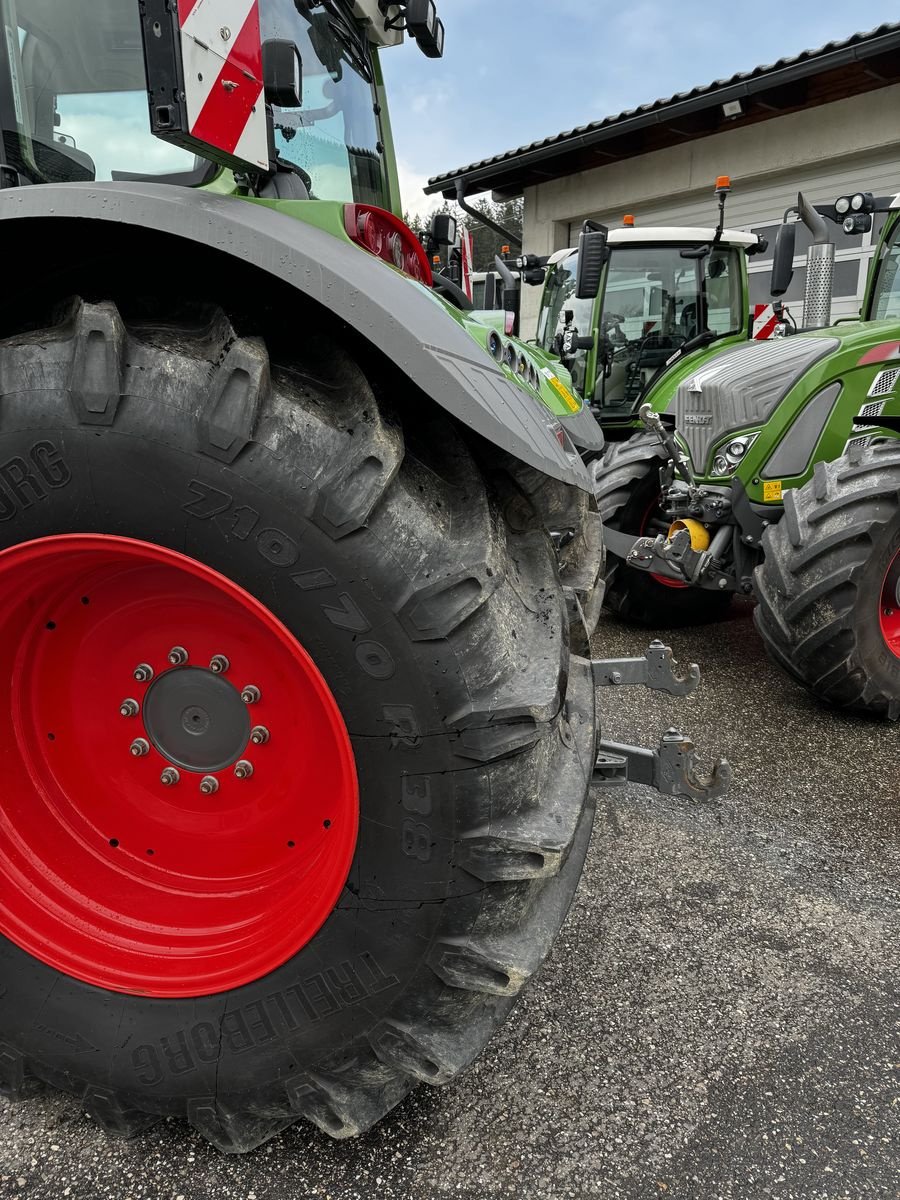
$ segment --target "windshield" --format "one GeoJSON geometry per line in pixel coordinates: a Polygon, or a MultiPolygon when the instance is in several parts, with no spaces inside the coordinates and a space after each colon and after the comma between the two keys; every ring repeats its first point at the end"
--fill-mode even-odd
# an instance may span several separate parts
{"type": "Polygon", "coordinates": [[[683,345],[707,331],[719,336],[738,332],[745,327],[743,280],[739,251],[721,246],[700,258],[683,258],[683,246],[638,246],[612,248],[600,316],[598,370],[595,402],[608,409],[629,411],[637,404],[656,373],[683,345]]]}
{"type": "Polygon", "coordinates": [[[887,319],[900,319],[900,219],[898,219],[885,246],[878,270],[871,306],[870,319],[880,320],[887,319]]]}
{"type": "MultiPolygon", "coordinates": [[[[150,130],[138,0],[2,0],[5,29],[0,105],[6,160],[30,181],[49,182],[108,180],[132,175],[166,176],[199,170],[206,165],[189,152],[153,137],[150,130]]],[[[366,42],[340,0],[262,0],[262,38],[288,38],[298,44],[303,64],[304,107],[295,111],[275,110],[276,143],[280,156],[301,168],[313,198],[385,204],[384,172],[371,60],[366,42]]]]}
{"type": "MultiPolygon", "coordinates": [[[[548,352],[561,356],[563,334],[573,326],[579,336],[587,337],[591,334],[593,302],[589,300],[580,300],[575,297],[578,255],[575,250],[550,269],[545,287],[537,334],[538,345],[548,352]]],[[[574,356],[564,361],[571,373],[574,386],[581,395],[585,395],[586,370],[588,351],[582,349],[574,352],[574,356]]]]}

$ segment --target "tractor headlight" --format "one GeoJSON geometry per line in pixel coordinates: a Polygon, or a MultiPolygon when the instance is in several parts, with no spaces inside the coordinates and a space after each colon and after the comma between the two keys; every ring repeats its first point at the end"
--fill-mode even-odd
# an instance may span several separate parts
{"type": "Polygon", "coordinates": [[[733,475],[759,434],[753,433],[732,438],[718,449],[713,461],[713,475],[727,477],[733,475]]]}

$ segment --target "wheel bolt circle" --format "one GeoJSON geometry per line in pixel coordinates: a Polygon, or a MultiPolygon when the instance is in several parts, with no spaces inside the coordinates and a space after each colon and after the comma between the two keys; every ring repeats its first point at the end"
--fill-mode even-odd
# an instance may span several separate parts
{"type": "Polygon", "coordinates": [[[140,707],[137,701],[131,698],[124,700],[120,706],[120,716],[130,718],[137,716],[140,711],[140,707]]]}
{"type": "Polygon", "coordinates": [[[234,772],[235,776],[239,779],[248,779],[253,775],[254,769],[252,763],[246,760],[241,760],[235,765],[234,772]]]}
{"type": "Polygon", "coordinates": [[[180,782],[180,774],[175,768],[167,767],[162,771],[160,778],[161,783],[165,786],[173,786],[180,782]]]}
{"type": "Polygon", "coordinates": [[[209,669],[216,674],[224,673],[228,671],[230,667],[230,661],[226,656],[219,654],[215,654],[211,660],[209,669]]]}
{"type": "Polygon", "coordinates": [[[256,726],[251,730],[250,741],[255,745],[264,745],[269,741],[270,737],[269,730],[263,726],[256,726]]]}
{"type": "Polygon", "coordinates": [[[150,750],[150,746],[147,740],[143,738],[137,738],[131,743],[130,752],[134,757],[142,757],[148,754],[150,750]]]}
{"type": "Polygon", "coordinates": [[[242,701],[248,705],[257,703],[261,699],[261,694],[258,688],[253,685],[247,685],[242,689],[241,696],[242,701]]]}
{"type": "Polygon", "coordinates": [[[211,795],[216,793],[219,788],[219,782],[214,776],[206,776],[201,780],[199,789],[202,795],[211,795]]]}
{"type": "Polygon", "coordinates": [[[187,650],[180,646],[174,646],[168,655],[168,660],[171,665],[176,666],[183,665],[188,662],[189,656],[187,650]]]}
{"type": "Polygon", "coordinates": [[[139,682],[149,682],[153,677],[154,673],[152,668],[149,664],[141,663],[135,669],[133,675],[134,679],[139,682]]]}

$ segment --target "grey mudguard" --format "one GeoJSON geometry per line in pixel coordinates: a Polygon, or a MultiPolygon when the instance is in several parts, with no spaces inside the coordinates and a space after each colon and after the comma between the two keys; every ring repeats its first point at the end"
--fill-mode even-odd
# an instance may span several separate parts
{"type": "Polygon", "coordinates": [[[573,442],[580,450],[599,452],[603,450],[605,443],[603,431],[589,408],[586,404],[579,413],[570,415],[560,416],[560,420],[566,432],[573,442]]]}
{"type": "Polygon", "coordinates": [[[369,254],[318,229],[262,205],[165,184],[119,183],[42,185],[0,190],[0,250],[6,237],[20,237],[15,228],[16,219],[82,219],[154,230],[215,250],[251,264],[286,283],[323,306],[385,354],[429,397],[474,431],[528,465],[552,477],[590,492],[590,478],[580,459],[567,453],[553,432],[551,416],[542,404],[506,379],[500,369],[453,318],[437,298],[369,254]]]}

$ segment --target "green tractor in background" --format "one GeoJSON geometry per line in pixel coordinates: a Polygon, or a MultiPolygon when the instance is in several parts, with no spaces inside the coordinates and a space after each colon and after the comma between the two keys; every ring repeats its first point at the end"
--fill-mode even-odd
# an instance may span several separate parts
{"type": "Polygon", "coordinates": [[[0,757],[0,1091],[23,1099],[45,1084],[70,1092],[105,1130],[124,1137],[176,1115],[223,1151],[247,1151],[302,1117],[336,1138],[367,1130],[420,1083],[444,1084],[474,1060],[549,952],[579,881],[594,819],[590,788],[634,781],[702,799],[723,791],[728,766],[699,773],[689,740],[670,730],[655,751],[600,740],[597,689],[631,683],[686,695],[696,684],[657,643],[645,657],[607,662],[586,656],[602,593],[600,524],[589,474],[556,412],[568,411],[597,444],[594,420],[531,348],[488,328],[442,296],[420,242],[403,223],[379,53],[410,35],[434,58],[444,39],[432,0],[0,0],[7,36],[0,57],[0,243],[9,281],[0,310],[0,757]]]}
{"type": "MultiPolygon", "coordinates": [[[[732,182],[721,176],[715,183],[720,215],[716,228],[638,226],[630,215],[619,229],[586,226],[587,243],[598,262],[588,281],[579,277],[586,234],[577,248],[562,250],[546,258],[526,254],[508,261],[497,259],[494,270],[478,277],[479,302],[474,316],[497,329],[519,330],[522,286],[544,286],[532,351],[545,371],[552,371],[582,400],[601,426],[607,443],[623,441],[644,428],[638,412],[645,402],[655,411],[665,411],[679,382],[714,356],[749,339],[753,332],[747,268],[748,257],[766,250],[767,242],[756,234],[724,229],[725,206],[732,182]]],[[[589,461],[597,457],[596,446],[587,444],[575,428],[572,437],[589,461]]],[[[467,204],[459,186],[457,202],[475,218],[484,221],[484,215],[467,204]]]]}
{"type": "Polygon", "coordinates": [[[814,209],[802,195],[780,230],[773,269],[773,294],[783,294],[791,278],[796,214],[812,232],[806,291],[806,331],[777,341],[734,348],[686,376],[664,415],[642,409],[649,431],[609,450],[597,467],[598,496],[607,527],[610,569],[608,599],[622,615],[655,627],[721,614],[735,593],[757,598],[756,623],[771,657],[808,690],[835,705],[895,720],[900,713],[900,198],[858,193],[814,209]],[[887,215],[870,271],[861,319],[829,327],[834,251],[825,220],[842,224],[846,233],[868,231],[876,212],[887,215]]]}

